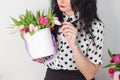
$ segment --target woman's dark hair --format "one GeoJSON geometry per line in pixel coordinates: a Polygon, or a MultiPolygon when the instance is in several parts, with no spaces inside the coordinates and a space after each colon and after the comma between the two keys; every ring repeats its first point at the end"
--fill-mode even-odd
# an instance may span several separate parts
{"type": "MultiPolygon", "coordinates": [[[[83,24],[82,28],[79,29],[86,31],[85,32],[87,33],[85,34],[90,34],[93,41],[94,41],[94,37],[91,31],[92,31],[92,22],[95,20],[99,20],[100,22],[100,20],[97,15],[97,4],[96,6],[97,2],[96,0],[71,0],[71,5],[72,9],[75,13],[78,12],[79,12],[79,16],[80,14],[79,18],[79,22],[83,22],[83,24]]],[[[57,2],[57,0],[51,0],[51,6],[53,10],[53,11],[62,23],[63,22],[63,18],[62,15],[63,17],[62,13],[59,8],[57,2]]],[[[59,27],[57,26],[55,26],[55,28],[52,32],[55,36],[56,38],[58,31],[59,27]]]]}

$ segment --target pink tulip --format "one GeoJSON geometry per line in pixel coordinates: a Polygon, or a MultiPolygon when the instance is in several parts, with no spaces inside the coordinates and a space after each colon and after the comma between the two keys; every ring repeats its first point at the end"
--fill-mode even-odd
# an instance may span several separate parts
{"type": "Polygon", "coordinates": [[[58,18],[59,17],[54,17],[54,23],[57,25],[62,25],[58,18]]]}
{"type": "Polygon", "coordinates": [[[34,24],[30,24],[29,29],[31,31],[36,31],[34,32],[38,31],[38,27],[33,25],[34,24]]]}
{"type": "Polygon", "coordinates": [[[44,21],[44,16],[40,16],[39,21],[42,25],[44,21]]]}
{"type": "Polygon", "coordinates": [[[35,30],[34,29],[34,25],[32,24],[30,24],[29,29],[31,31],[35,30]]]}
{"type": "Polygon", "coordinates": [[[46,20],[44,16],[41,16],[39,19],[40,24],[47,25],[49,21],[49,19],[47,17],[46,20]]]}
{"type": "Polygon", "coordinates": [[[120,52],[119,54],[113,54],[113,56],[120,56],[120,52]]]}
{"type": "Polygon", "coordinates": [[[119,63],[120,63],[120,55],[116,55],[115,57],[114,55],[114,62],[119,63]]]}
{"type": "Polygon", "coordinates": [[[59,20],[59,18],[58,17],[54,17],[54,20],[59,20]]]}
{"type": "Polygon", "coordinates": [[[109,72],[110,77],[113,78],[114,76],[114,72],[115,72],[113,68],[110,68],[108,72],[109,72]]]}
{"type": "Polygon", "coordinates": [[[38,27],[37,26],[35,27],[34,28],[35,33],[37,30],[38,32],[38,27]]]}
{"type": "Polygon", "coordinates": [[[44,20],[43,25],[47,25],[49,21],[48,17],[47,19],[44,20]]]}
{"type": "Polygon", "coordinates": [[[51,27],[50,30],[52,31],[56,28],[53,27],[51,27]]]}
{"type": "Polygon", "coordinates": [[[110,74],[114,74],[114,69],[112,68],[110,68],[109,71],[110,74]]]}
{"type": "Polygon", "coordinates": [[[110,63],[114,63],[114,59],[112,59],[111,58],[110,63]]]}
{"type": "Polygon", "coordinates": [[[16,26],[16,27],[13,28],[15,29],[12,29],[10,34],[14,34],[18,31],[22,30],[24,27],[24,25],[19,26],[21,27],[16,26]]]}
{"type": "Polygon", "coordinates": [[[28,31],[28,28],[25,28],[22,30],[25,35],[28,31]]]}

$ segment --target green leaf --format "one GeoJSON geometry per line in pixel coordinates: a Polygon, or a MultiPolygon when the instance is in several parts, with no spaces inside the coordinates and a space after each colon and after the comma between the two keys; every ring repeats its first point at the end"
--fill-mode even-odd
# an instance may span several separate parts
{"type": "Polygon", "coordinates": [[[30,21],[26,19],[25,20],[27,26],[25,27],[29,27],[30,21]]]}
{"type": "Polygon", "coordinates": [[[36,27],[37,23],[36,18],[37,17],[33,16],[33,20],[35,24],[34,24],[36,27]]]}
{"type": "Polygon", "coordinates": [[[20,20],[21,24],[22,24],[26,26],[27,27],[29,23],[28,21],[27,23],[26,19],[23,19],[21,15],[19,17],[21,21],[20,20]]]}
{"type": "Polygon", "coordinates": [[[55,24],[54,21],[53,23],[52,21],[52,28],[55,24]]]}
{"type": "Polygon", "coordinates": [[[26,18],[25,21],[28,25],[32,22],[30,20],[26,18]]]}
{"type": "Polygon", "coordinates": [[[25,20],[20,16],[19,15],[21,25],[27,26],[27,24],[25,20]]]}
{"type": "Polygon", "coordinates": [[[16,27],[17,26],[20,26],[21,25],[19,21],[16,19],[12,17],[10,17],[14,23],[16,27]]]}
{"type": "Polygon", "coordinates": [[[117,65],[115,64],[109,64],[107,65],[102,68],[106,68],[111,67],[117,65]]]}
{"type": "Polygon", "coordinates": [[[115,71],[120,71],[120,67],[115,67],[115,69],[114,67],[115,71]]]}
{"type": "Polygon", "coordinates": [[[55,15],[51,9],[49,9],[48,12],[48,18],[52,20],[53,19],[55,15]]]}
{"type": "Polygon", "coordinates": [[[119,67],[120,69],[120,63],[119,65],[117,62],[116,67],[119,67]]]}
{"type": "Polygon", "coordinates": [[[30,23],[28,24],[34,23],[33,16],[34,16],[31,11],[26,10],[25,17],[25,18],[27,21],[28,22],[30,23]]]}
{"type": "Polygon", "coordinates": [[[30,31],[29,34],[32,36],[35,32],[34,31],[30,31]]]}
{"type": "Polygon", "coordinates": [[[49,8],[48,13],[48,18],[51,19],[52,15],[51,14],[51,10],[49,8]]]}
{"type": "Polygon", "coordinates": [[[108,49],[108,53],[111,59],[112,57],[113,59],[113,55],[111,51],[109,50],[111,49],[108,49]]]}
{"type": "Polygon", "coordinates": [[[39,24],[39,23],[40,11],[37,11],[36,16],[36,20],[38,26],[39,24]]]}
{"type": "Polygon", "coordinates": [[[38,31],[39,30],[43,28],[41,26],[43,25],[36,26],[38,27],[38,31]]]}
{"type": "Polygon", "coordinates": [[[20,14],[19,17],[21,21],[24,20],[20,14]]]}

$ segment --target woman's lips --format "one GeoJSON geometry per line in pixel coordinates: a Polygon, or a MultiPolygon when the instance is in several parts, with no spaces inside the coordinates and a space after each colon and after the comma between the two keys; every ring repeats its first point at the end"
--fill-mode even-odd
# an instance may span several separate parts
{"type": "Polygon", "coordinates": [[[61,5],[60,6],[61,8],[65,8],[65,6],[61,5]]]}

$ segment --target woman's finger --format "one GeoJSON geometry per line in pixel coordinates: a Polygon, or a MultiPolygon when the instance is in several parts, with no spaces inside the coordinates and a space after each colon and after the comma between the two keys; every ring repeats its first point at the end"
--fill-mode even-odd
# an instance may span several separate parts
{"type": "Polygon", "coordinates": [[[75,35],[77,35],[77,30],[75,31],[69,28],[63,28],[65,29],[61,32],[64,34],[69,32],[75,35]]]}
{"type": "Polygon", "coordinates": [[[78,30],[69,22],[63,22],[62,25],[63,23],[62,30],[64,30],[64,28],[69,28],[75,31],[78,30]]]}
{"type": "Polygon", "coordinates": [[[71,25],[71,26],[73,25],[69,22],[64,22],[61,24],[66,25],[71,25]]]}
{"type": "Polygon", "coordinates": [[[36,62],[43,63],[45,60],[45,58],[36,58],[38,59],[34,59],[32,60],[36,62]]]}
{"type": "Polygon", "coordinates": [[[69,33],[64,34],[66,37],[70,36],[71,37],[75,37],[77,36],[73,34],[69,32],[69,33]]]}
{"type": "Polygon", "coordinates": [[[78,35],[77,34],[75,31],[68,29],[64,29],[66,30],[63,30],[62,34],[70,33],[74,35],[78,35]]]}
{"type": "Polygon", "coordinates": [[[77,29],[70,28],[72,27],[68,25],[64,25],[62,28],[62,32],[63,31],[67,29],[69,29],[74,32],[77,32],[77,29]]]}

